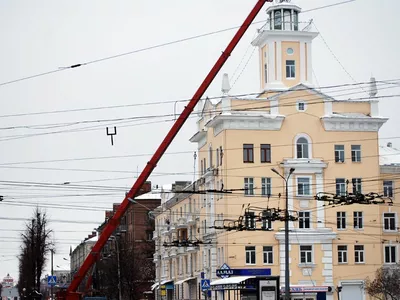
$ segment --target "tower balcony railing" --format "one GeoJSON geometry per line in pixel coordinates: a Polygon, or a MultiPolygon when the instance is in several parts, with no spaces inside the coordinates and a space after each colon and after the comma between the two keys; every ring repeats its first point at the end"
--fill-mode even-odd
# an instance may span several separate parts
{"type": "Polygon", "coordinates": [[[293,22],[289,21],[285,22],[273,22],[270,20],[267,21],[264,26],[259,29],[258,30],[259,33],[265,31],[298,31],[313,32],[317,32],[316,28],[313,23],[312,19],[308,21],[297,22],[293,22]]]}

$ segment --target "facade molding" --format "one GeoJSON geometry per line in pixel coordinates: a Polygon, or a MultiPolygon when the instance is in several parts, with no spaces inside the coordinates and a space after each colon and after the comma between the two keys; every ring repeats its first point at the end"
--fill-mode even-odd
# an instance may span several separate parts
{"type": "Polygon", "coordinates": [[[389,118],[373,118],[371,117],[359,118],[343,117],[329,116],[320,117],[325,130],[328,131],[339,131],[362,132],[378,132],[381,127],[389,118]]]}
{"type": "Polygon", "coordinates": [[[262,114],[259,113],[255,114],[222,114],[215,117],[205,125],[210,128],[214,128],[214,136],[216,136],[224,130],[272,130],[276,131],[281,129],[282,124],[285,117],[281,115],[262,114]]]}

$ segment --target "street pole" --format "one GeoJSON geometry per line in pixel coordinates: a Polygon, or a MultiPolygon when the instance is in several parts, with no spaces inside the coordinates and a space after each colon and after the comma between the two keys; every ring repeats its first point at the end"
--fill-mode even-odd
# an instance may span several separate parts
{"type": "Polygon", "coordinates": [[[290,300],[290,278],[289,257],[289,217],[288,192],[288,181],[290,177],[295,170],[294,168],[290,168],[287,178],[286,178],[279,173],[276,169],[272,168],[271,170],[278,175],[284,180],[285,184],[285,238],[285,298],[286,300],[290,300]]]}
{"type": "Polygon", "coordinates": [[[122,300],[121,284],[121,280],[120,263],[120,254],[119,249],[118,242],[115,236],[111,236],[110,238],[115,242],[117,253],[117,264],[118,282],[118,290],[119,300],[122,300]]]}
{"type": "MultiPolygon", "coordinates": [[[[53,266],[53,249],[50,249],[51,255],[51,275],[53,278],[53,271],[54,273],[53,266]]],[[[51,282],[50,287],[51,299],[54,300],[53,297],[53,285],[51,282]]]]}

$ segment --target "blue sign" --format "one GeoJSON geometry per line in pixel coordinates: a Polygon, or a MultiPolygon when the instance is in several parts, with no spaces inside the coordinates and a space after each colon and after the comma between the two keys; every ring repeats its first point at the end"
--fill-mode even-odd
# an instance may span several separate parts
{"type": "Polygon", "coordinates": [[[201,280],[201,287],[202,291],[208,291],[210,288],[210,280],[208,279],[205,279],[201,280]]]}
{"type": "Polygon", "coordinates": [[[48,279],[48,284],[49,286],[53,286],[56,285],[57,281],[57,280],[56,276],[53,276],[49,275],[47,279],[48,279]]]}
{"type": "Polygon", "coordinates": [[[216,270],[216,275],[221,278],[227,278],[231,276],[270,276],[271,274],[271,269],[267,268],[259,269],[260,268],[254,269],[231,269],[225,262],[221,267],[221,268],[216,270]]]}
{"type": "Polygon", "coordinates": [[[227,278],[233,275],[233,272],[231,268],[225,263],[220,267],[221,268],[216,270],[216,275],[222,278],[227,278]]]}

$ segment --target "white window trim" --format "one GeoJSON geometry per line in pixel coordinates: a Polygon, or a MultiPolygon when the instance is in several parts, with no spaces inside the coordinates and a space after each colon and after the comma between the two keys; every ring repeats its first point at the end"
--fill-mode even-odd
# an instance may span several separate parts
{"type": "Polygon", "coordinates": [[[387,244],[383,245],[383,264],[386,265],[393,265],[398,263],[399,261],[399,252],[398,254],[399,249],[398,245],[394,244],[387,244]],[[387,263],[385,258],[385,248],[388,247],[395,247],[395,262],[393,262],[387,263]]]}
{"type": "Polygon", "coordinates": [[[263,251],[263,265],[274,265],[275,258],[274,255],[274,247],[271,245],[264,245],[263,248],[264,246],[271,247],[272,247],[272,263],[265,263],[264,260],[264,248],[263,251]]]}
{"type": "Polygon", "coordinates": [[[312,197],[313,193],[313,189],[312,176],[310,175],[300,175],[296,176],[296,196],[302,198],[307,198],[312,197]],[[308,195],[299,195],[298,192],[298,179],[301,178],[308,178],[309,180],[309,186],[310,194],[308,195]]]}
{"type": "Polygon", "coordinates": [[[303,210],[299,211],[299,214],[298,229],[302,231],[305,230],[303,231],[308,231],[313,229],[312,222],[312,212],[309,210],[303,210]],[[309,226],[311,227],[307,228],[300,228],[300,212],[305,213],[309,212],[309,226]]]}
{"type": "Polygon", "coordinates": [[[349,256],[349,251],[348,247],[349,249],[348,245],[346,245],[338,244],[337,247],[338,263],[339,265],[343,265],[348,264],[349,258],[348,260],[349,256]],[[346,252],[346,261],[344,262],[339,262],[339,252],[346,252]],[[339,251],[339,246],[346,246],[346,251],[339,251]]]}
{"type": "Polygon", "coordinates": [[[309,135],[308,135],[304,133],[300,133],[295,136],[293,141],[294,143],[294,149],[293,157],[297,159],[301,159],[308,160],[312,159],[313,155],[312,150],[312,141],[309,135]],[[308,150],[309,158],[298,158],[297,155],[297,140],[302,137],[304,137],[308,142],[308,150]]]}
{"type": "Polygon", "coordinates": [[[355,264],[365,264],[366,257],[365,254],[365,245],[359,245],[355,244],[354,247],[354,260],[355,264]],[[356,262],[355,259],[355,255],[356,251],[360,252],[360,253],[362,252],[363,254],[363,261],[361,262],[356,262]],[[363,250],[361,251],[362,250],[355,250],[355,246],[363,246],[363,250]]]}
{"type": "MultiPolygon", "coordinates": [[[[245,265],[256,265],[257,261],[257,255],[256,248],[254,249],[255,257],[255,262],[253,263],[247,263],[246,259],[247,253],[249,251],[250,253],[254,251],[252,250],[246,250],[246,246],[245,249],[245,265]]],[[[254,246],[250,246],[248,247],[252,247],[254,246]]]]}
{"type": "MultiPolygon", "coordinates": [[[[365,226],[365,217],[364,219],[365,215],[363,211],[354,211],[353,212],[353,227],[352,229],[356,231],[363,231],[365,226]],[[354,213],[357,212],[357,213],[361,212],[362,228],[356,227],[358,228],[355,228],[354,221],[354,213]]],[[[358,219],[358,216],[357,217],[358,219]]]]}
{"type": "Polygon", "coordinates": [[[303,100],[298,100],[296,104],[296,110],[300,112],[305,112],[307,109],[307,102],[306,102],[303,100]],[[299,104],[302,103],[304,104],[304,110],[300,110],[299,108],[299,104]]]}
{"type": "Polygon", "coordinates": [[[296,79],[296,60],[294,59],[287,59],[285,62],[285,79],[288,80],[294,80],[296,79]],[[293,60],[294,62],[294,66],[293,64],[294,70],[294,74],[295,76],[293,77],[287,77],[286,71],[287,65],[288,67],[287,62],[289,60],[293,60]]]}
{"type": "Polygon", "coordinates": [[[398,216],[397,212],[393,212],[389,211],[387,212],[383,212],[382,215],[382,226],[383,232],[393,233],[394,232],[398,232],[398,216]],[[386,229],[385,230],[384,217],[385,213],[393,213],[395,216],[395,228],[394,230],[386,229]]]}
{"type": "Polygon", "coordinates": [[[299,244],[299,265],[301,266],[310,267],[314,266],[314,254],[315,256],[314,250],[315,252],[314,245],[312,244],[299,244]],[[311,262],[307,262],[305,263],[301,262],[301,246],[311,246],[311,262]]]}
{"type": "MultiPolygon", "coordinates": [[[[347,220],[348,216],[346,211],[336,211],[339,212],[344,212],[345,214],[345,228],[336,228],[337,230],[342,231],[347,230],[348,228],[347,220]]],[[[336,213],[336,215],[336,223],[338,218],[337,215],[336,213]]],[[[342,218],[342,217],[343,216],[339,217],[342,218]]],[[[337,223],[336,224],[337,226],[337,223]]]]}
{"type": "Polygon", "coordinates": [[[383,189],[382,194],[384,193],[384,189],[385,185],[383,183],[384,181],[388,181],[392,182],[392,196],[393,194],[392,198],[395,198],[395,189],[396,191],[395,186],[395,181],[393,180],[387,180],[383,179],[382,182],[382,187],[383,189]]]}

